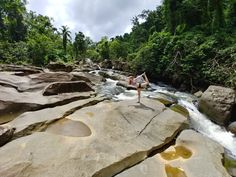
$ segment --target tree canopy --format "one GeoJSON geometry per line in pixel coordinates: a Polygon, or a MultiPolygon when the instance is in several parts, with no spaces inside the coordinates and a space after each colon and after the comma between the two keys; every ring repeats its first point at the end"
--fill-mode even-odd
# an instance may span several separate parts
{"type": "Polygon", "coordinates": [[[52,19],[49,17],[26,11],[26,2],[19,0],[0,0],[0,63],[26,63],[39,66],[43,66],[52,61],[74,62],[88,57],[96,62],[100,62],[106,59],[113,61],[119,61],[126,62],[130,67],[129,71],[140,72],[146,71],[151,78],[166,81],[181,87],[185,87],[192,91],[197,86],[204,87],[210,84],[218,84],[232,87],[236,87],[236,0],[163,0],[162,5],[156,7],[153,11],[145,10],[131,19],[132,27],[132,32],[110,38],[104,36],[99,42],[94,42],[80,31],[73,36],[67,26],[63,25],[59,30],[52,25],[52,19]],[[75,35],[74,39],[70,38],[75,35]]]}

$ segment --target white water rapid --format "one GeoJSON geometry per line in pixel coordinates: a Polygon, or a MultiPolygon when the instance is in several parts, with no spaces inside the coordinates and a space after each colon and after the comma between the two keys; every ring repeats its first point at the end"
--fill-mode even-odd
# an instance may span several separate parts
{"type": "MultiPolygon", "coordinates": [[[[172,88],[168,86],[162,84],[161,86],[153,84],[151,84],[151,91],[141,91],[142,97],[156,96],[154,95],[158,93],[163,93],[171,96],[177,99],[179,104],[185,107],[189,111],[190,117],[190,126],[197,131],[219,143],[225,148],[227,152],[229,152],[236,158],[236,138],[233,134],[229,132],[224,128],[210,121],[205,115],[198,111],[197,107],[193,103],[193,102],[197,103],[197,98],[191,94],[183,92],[179,92],[172,88]]],[[[117,82],[107,78],[107,82],[100,88],[101,93],[108,96],[116,101],[123,100],[137,99],[137,91],[133,90],[126,90],[121,87],[115,85],[117,82]]]]}

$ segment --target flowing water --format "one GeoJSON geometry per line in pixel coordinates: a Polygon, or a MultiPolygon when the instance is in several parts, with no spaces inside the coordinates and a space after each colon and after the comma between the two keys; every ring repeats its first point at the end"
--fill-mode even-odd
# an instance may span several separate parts
{"type": "MultiPolygon", "coordinates": [[[[197,99],[194,95],[183,92],[179,92],[175,89],[163,84],[154,85],[156,84],[151,84],[151,88],[146,91],[142,91],[142,97],[147,97],[154,96],[158,93],[163,93],[171,96],[177,99],[179,104],[185,107],[189,111],[190,117],[190,127],[219,143],[224,147],[226,152],[235,157],[236,157],[236,138],[233,134],[229,132],[224,128],[212,122],[203,114],[198,111],[197,106],[197,99]]],[[[128,90],[121,88],[123,87],[116,86],[117,81],[112,80],[108,79],[104,85],[100,86],[100,93],[101,93],[111,98],[115,101],[124,100],[137,99],[137,91],[133,90],[128,90]]]]}

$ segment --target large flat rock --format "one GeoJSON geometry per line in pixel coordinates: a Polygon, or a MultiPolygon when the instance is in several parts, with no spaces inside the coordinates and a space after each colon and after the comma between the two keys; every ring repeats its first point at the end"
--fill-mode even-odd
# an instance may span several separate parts
{"type": "Polygon", "coordinates": [[[176,145],[167,149],[167,150],[160,154],[158,154],[129,169],[115,176],[118,177],[167,177],[171,176],[192,177],[230,177],[226,170],[223,166],[221,161],[222,159],[223,147],[204,136],[192,130],[186,130],[181,133],[176,142],[176,145]]]}
{"type": "Polygon", "coordinates": [[[8,177],[12,176],[31,177],[43,177],[47,176],[54,177],[110,177],[120,172],[126,168],[135,164],[143,160],[149,155],[152,150],[160,148],[170,141],[182,130],[182,126],[187,122],[186,118],[180,114],[176,113],[169,109],[159,102],[154,100],[147,99],[143,99],[143,104],[138,104],[133,100],[129,101],[115,102],[106,101],[95,105],[83,108],[67,116],[66,119],[80,122],[87,126],[91,131],[92,135],[84,137],[73,137],[60,134],[51,133],[50,131],[34,133],[31,135],[17,139],[7,144],[0,149],[0,176],[8,177]]]}
{"type": "Polygon", "coordinates": [[[32,92],[19,92],[13,88],[6,87],[0,86],[0,92],[1,90],[0,99],[0,115],[7,113],[19,111],[34,110],[51,105],[59,105],[74,100],[79,99],[88,98],[92,95],[94,95],[94,92],[83,92],[65,93],[57,95],[49,96],[44,96],[42,95],[42,91],[32,92]]]}
{"type": "Polygon", "coordinates": [[[5,124],[5,126],[10,127],[14,127],[15,129],[14,138],[16,138],[24,136],[31,134],[35,131],[38,131],[44,129],[48,126],[53,122],[66,117],[67,116],[80,109],[87,106],[91,106],[100,102],[104,100],[104,98],[100,97],[96,97],[92,98],[75,101],[61,106],[57,106],[52,108],[47,108],[40,110],[36,111],[26,112],[22,114],[9,123],[5,124]]]}

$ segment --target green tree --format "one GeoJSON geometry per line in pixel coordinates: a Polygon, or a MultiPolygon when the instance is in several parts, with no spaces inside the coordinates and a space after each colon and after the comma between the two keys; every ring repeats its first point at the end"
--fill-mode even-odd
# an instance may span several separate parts
{"type": "Polygon", "coordinates": [[[86,44],[85,35],[81,32],[79,32],[75,34],[75,39],[73,45],[74,50],[75,54],[75,58],[78,59],[79,55],[82,56],[85,54],[87,48],[86,44]]]}
{"type": "Polygon", "coordinates": [[[98,43],[97,48],[99,55],[100,53],[101,59],[110,59],[110,53],[109,46],[109,42],[107,37],[102,37],[101,41],[98,43]]]}
{"type": "Polygon", "coordinates": [[[115,59],[117,59],[121,57],[122,58],[126,58],[128,54],[127,52],[126,45],[120,41],[116,39],[112,41],[109,44],[110,58],[115,59]]]}
{"type": "Polygon", "coordinates": [[[68,42],[71,38],[70,34],[72,33],[70,32],[68,27],[67,26],[63,26],[59,29],[61,30],[61,34],[63,39],[63,48],[66,55],[67,53],[67,44],[68,42]]]}
{"type": "Polygon", "coordinates": [[[0,3],[0,21],[1,31],[0,29],[1,35],[2,37],[9,40],[13,42],[17,42],[25,39],[27,30],[27,28],[24,22],[24,14],[26,13],[25,2],[26,1],[16,0],[1,0],[0,3]]]}
{"type": "Polygon", "coordinates": [[[228,22],[230,27],[232,28],[236,28],[236,0],[231,0],[229,4],[228,17],[228,22]]]}
{"type": "Polygon", "coordinates": [[[51,61],[55,61],[61,58],[63,58],[63,49],[61,46],[61,39],[55,27],[52,26],[51,20],[49,17],[41,15],[37,15],[33,12],[29,12],[26,17],[26,22],[28,27],[27,40],[28,47],[29,51],[29,57],[31,61],[32,64],[40,66],[46,65],[47,63],[51,61]]]}
{"type": "Polygon", "coordinates": [[[224,0],[209,0],[209,7],[212,11],[212,27],[213,31],[223,27],[225,26],[225,22],[224,11],[223,12],[224,7],[223,6],[224,0]]]}

